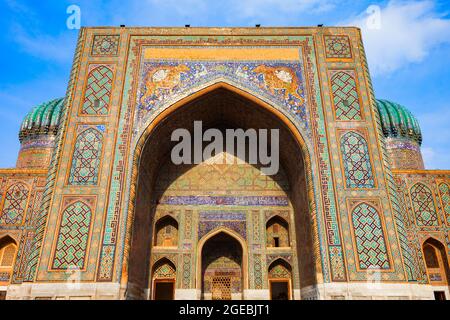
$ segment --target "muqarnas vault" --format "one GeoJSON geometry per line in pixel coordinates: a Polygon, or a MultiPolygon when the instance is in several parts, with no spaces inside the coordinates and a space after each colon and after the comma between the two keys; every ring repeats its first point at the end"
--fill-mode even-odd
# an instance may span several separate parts
{"type": "Polygon", "coordinates": [[[375,99],[359,28],[81,28],[66,96],[34,107],[22,122],[19,135],[21,145],[16,168],[0,170],[0,290],[6,299],[442,299],[449,295],[450,171],[425,170],[420,149],[422,137],[418,121],[404,106],[388,101],[375,99]],[[274,176],[262,175],[259,167],[246,163],[223,165],[206,161],[196,165],[174,165],[168,156],[173,145],[169,136],[176,127],[191,130],[195,119],[206,127],[229,126],[237,128],[280,129],[280,170],[274,176]]]}

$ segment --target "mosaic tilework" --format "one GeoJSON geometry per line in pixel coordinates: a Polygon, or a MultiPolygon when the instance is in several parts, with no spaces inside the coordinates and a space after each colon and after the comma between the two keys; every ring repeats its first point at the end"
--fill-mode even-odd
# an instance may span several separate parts
{"type": "Polygon", "coordinates": [[[199,215],[198,238],[201,239],[205,235],[211,231],[215,229],[220,227],[224,227],[234,231],[240,235],[245,239],[246,237],[246,216],[244,212],[220,211],[210,211],[208,212],[201,212],[199,215]]]}
{"type": "Polygon", "coordinates": [[[291,273],[289,269],[280,261],[270,268],[269,273],[269,278],[272,279],[290,279],[291,277],[291,273]]]}
{"type": "Polygon", "coordinates": [[[298,117],[306,129],[308,126],[308,117],[306,112],[305,97],[301,72],[302,66],[297,63],[273,62],[258,63],[244,62],[208,62],[204,61],[194,62],[164,62],[146,61],[142,67],[141,83],[138,94],[138,123],[145,123],[148,116],[154,109],[192,87],[202,85],[220,77],[226,77],[264,95],[275,99],[298,117]]]}
{"type": "MultiPolygon", "coordinates": [[[[400,250],[399,254],[404,258],[401,262],[400,270],[404,268],[406,272],[407,280],[410,281],[415,281],[418,279],[417,264],[414,260],[413,252],[412,252],[405,226],[406,221],[403,218],[403,212],[406,210],[399,193],[397,192],[395,183],[392,175],[389,173],[386,175],[387,181],[387,189],[389,193],[392,207],[392,215],[394,219],[397,230],[397,235],[400,242],[400,250]]],[[[362,67],[368,86],[369,99],[371,107],[371,109],[375,111],[377,106],[374,92],[372,84],[367,60],[364,49],[364,44],[361,37],[358,41],[359,52],[362,59],[362,67]]],[[[389,172],[388,155],[383,137],[384,137],[382,130],[378,130],[378,138],[380,142],[381,150],[384,159],[382,164],[387,170],[389,172]]],[[[379,112],[375,112],[375,122],[379,128],[381,127],[380,116],[379,112]]],[[[394,265],[398,264],[394,258],[394,265]]],[[[396,255],[394,251],[392,255],[396,255]]],[[[395,269],[399,269],[396,265],[395,269]]]]}
{"type": "Polygon", "coordinates": [[[37,191],[34,196],[33,202],[31,206],[30,204],[31,209],[28,214],[26,220],[26,224],[29,226],[35,227],[36,223],[37,215],[38,217],[39,210],[42,200],[43,192],[41,191],[37,191]]]}
{"type": "Polygon", "coordinates": [[[333,71],[331,74],[331,84],[335,114],[337,120],[348,121],[356,120],[357,121],[362,120],[361,110],[356,82],[353,74],[349,71],[333,71]]]}
{"type": "Polygon", "coordinates": [[[103,143],[103,134],[97,128],[90,127],[79,134],[76,140],[74,150],[69,178],[69,184],[74,185],[96,185],[97,183],[100,166],[100,160],[103,143]]]}
{"type": "Polygon", "coordinates": [[[117,55],[119,46],[120,36],[118,35],[95,35],[93,39],[93,43],[91,53],[91,55],[96,56],[106,56],[117,55]]]}
{"type": "Polygon", "coordinates": [[[333,35],[324,35],[325,48],[326,58],[329,59],[352,59],[352,53],[351,49],[350,40],[348,36],[333,35]]]}
{"type": "Polygon", "coordinates": [[[53,269],[65,269],[75,267],[82,269],[84,268],[86,252],[90,229],[92,212],[90,207],[85,203],[81,201],[77,201],[67,206],[62,213],[62,215],[56,247],[55,248],[53,264],[53,269]]]}
{"type": "Polygon", "coordinates": [[[418,183],[422,183],[432,189],[438,191],[438,184],[433,178],[438,177],[441,179],[446,176],[435,175],[430,172],[425,175],[420,172],[408,174],[396,173],[394,172],[398,189],[398,193],[401,195],[401,199],[403,203],[403,213],[405,217],[405,228],[408,239],[408,243],[411,253],[411,258],[405,259],[405,266],[408,270],[411,264],[413,268],[411,268],[416,281],[420,283],[427,283],[428,281],[427,273],[422,252],[422,243],[429,237],[438,238],[441,232],[446,233],[446,226],[443,224],[436,226],[419,225],[416,221],[415,207],[412,201],[408,186],[415,185],[418,183]]]}
{"type": "Polygon", "coordinates": [[[425,185],[421,183],[418,183],[411,188],[410,193],[411,199],[413,206],[415,214],[416,222],[418,226],[438,226],[439,223],[432,193],[430,189],[425,185]]]}
{"type": "Polygon", "coordinates": [[[176,205],[210,205],[233,206],[288,206],[288,198],[285,196],[164,196],[160,199],[159,203],[163,204],[176,205]]]}
{"type": "Polygon", "coordinates": [[[262,265],[262,261],[261,254],[254,254],[253,257],[253,264],[254,288],[257,289],[261,289],[263,288],[263,284],[262,265]]]}
{"type": "Polygon", "coordinates": [[[442,202],[443,208],[445,215],[447,224],[450,225],[450,189],[448,184],[446,183],[440,183],[439,186],[439,192],[442,202]]]}
{"type": "Polygon", "coordinates": [[[259,211],[255,211],[257,210],[253,211],[252,212],[253,233],[253,239],[254,243],[259,243],[261,239],[261,231],[260,220],[259,211]]]}
{"type": "Polygon", "coordinates": [[[375,184],[372,167],[370,160],[368,145],[364,137],[356,132],[351,131],[344,134],[341,138],[340,142],[347,187],[350,188],[374,188],[375,184]]]}
{"type": "Polygon", "coordinates": [[[11,274],[10,272],[0,272],[0,282],[8,282],[10,280],[11,274]]]}
{"type": "Polygon", "coordinates": [[[192,235],[192,210],[186,210],[184,216],[184,239],[187,240],[191,239],[192,235]]]}
{"type": "Polygon", "coordinates": [[[29,188],[25,184],[21,183],[17,183],[9,187],[5,195],[5,199],[3,205],[3,209],[1,213],[0,220],[0,224],[9,224],[14,225],[22,223],[29,195],[29,188]]]}
{"type": "Polygon", "coordinates": [[[383,229],[381,219],[376,209],[366,203],[362,203],[353,209],[352,216],[352,220],[360,269],[370,269],[374,268],[389,269],[390,266],[383,229]]]}
{"type": "Polygon", "coordinates": [[[176,271],[169,263],[165,263],[161,265],[154,271],[153,276],[154,279],[175,279],[176,277],[176,271]]]}
{"type": "Polygon", "coordinates": [[[112,271],[114,260],[114,254],[115,246],[113,245],[104,245],[101,252],[100,261],[102,261],[103,262],[99,265],[98,276],[98,281],[108,281],[112,271]]]}
{"type": "Polygon", "coordinates": [[[182,288],[187,289],[191,288],[190,287],[191,273],[191,255],[189,254],[183,254],[183,260],[182,269],[183,267],[182,273],[183,271],[182,278],[182,288]]]}
{"type": "Polygon", "coordinates": [[[168,165],[161,166],[161,179],[157,179],[156,190],[163,192],[170,186],[170,190],[176,190],[177,194],[170,194],[170,197],[164,197],[160,200],[165,204],[180,205],[194,204],[215,205],[223,204],[248,205],[284,205],[288,202],[286,196],[267,196],[259,195],[260,191],[278,191],[289,188],[284,170],[281,169],[276,176],[267,176],[261,175],[259,170],[251,165],[245,164],[235,166],[214,164],[203,162],[195,167],[195,170],[189,170],[185,173],[184,166],[168,165]],[[219,190],[225,190],[236,191],[238,190],[257,191],[256,196],[226,197],[215,197],[213,192],[219,190]],[[185,190],[196,191],[209,191],[210,197],[198,193],[190,196],[183,196],[179,192],[185,190]],[[221,179],[217,179],[219,173],[221,179]],[[233,177],[239,177],[238,181],[233,177]]]}
{"type": "Polygon", "coordinates": [[[179,264],[177,263],[178,259],[178,254],[176,253],[167,253],[164,252],[160,253],[156,253],[152,254],[151,259],[152,262],[151,263],[154,267],[160,265],[158,264],[164,263],[168,261],[174,265],[174,266],[179,264]]]}
{"type": "Polygon", "coordinates": [[[112,88],[113,75],[113,71],[108,67],[104,65],[100,65],[91,70],[88,76],[86,85],[84,101],[82,107],[81,113],[88,115],[104,115],[108,114],[110,99],[112,88]]]}
{"type": "Polygon", "coordinates": [[[284,253],[267,254],[266,257],[266,263],[268,266],[272,264],[274,261],[279,260],[283,260],[290,265],[293,263],[293,257],[291,253],[287,252],[282,252],[284,253]]]}

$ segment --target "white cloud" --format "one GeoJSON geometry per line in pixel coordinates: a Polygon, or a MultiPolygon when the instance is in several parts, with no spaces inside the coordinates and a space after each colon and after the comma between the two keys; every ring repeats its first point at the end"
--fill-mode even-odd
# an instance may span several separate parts
{"type": "Polygon", "coordinates": [[[430,166],[433,166],[436,154],[436,153],[432,147],[422,147],[421,151],[425,165],[426,168],[430,168],[430,166]]]}
{"type": "Polygon", "coordinates": [[[371,71],[374,76],[382,74],[389,74],[401,68],[410,63],[415,63],[423,61],[427,56],[431,50],[443,44],[450,44],[450,19],[444,17],[436,13],[433,1],[397,1],[391,0],[387,6],[381,9],[380,22],[380,29],[368,27],[367,22],[368,14],[364,13],[352,20],[345,23],[347,25],[355,25],[361,28],[366,51],[371,71]]]}

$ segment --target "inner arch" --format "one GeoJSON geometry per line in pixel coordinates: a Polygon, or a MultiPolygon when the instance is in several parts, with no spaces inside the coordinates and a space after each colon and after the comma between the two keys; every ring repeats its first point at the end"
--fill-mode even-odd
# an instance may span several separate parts
{"type": "MultiPolygon", "coordinates": [[[[136,194],[132,214],[134,213],[128,264],[128,283],[127,290],[128,298],[144,298],[149,289],[149,273],[151,269],[152,243],[155,220],[162,197],[174,181],[192,168],[188,166],[180,168],[180,172],[169,178],[166,187],[161,188],[161,173],[170,161],[170,152],[177,142],[170,142],[170,136],[174,129],[184,128],[193,133],[193,121],[202,121],[204,130],[209,128],[230,129],[236,128],[249,129],[278,129],[280,137],[280,166],[287,182],[279,181],[274,177],[274,183],[279,185],[281,190],[287,195],[292,213],[287,215],[292,218],[291,224],[295,226],[295,244],[293,248],[298,259],[295,263],[294,289],[298,289],[316,284],[316,272],[317,258],[313,242],[313,231],[310,208],[315,206],[308,199],[308,193],[312,195],[312,186],[307,184],[307,176],[311,175],[310,169],[303,159],[307,147],[301,144],[301,135],[285,122],[280,120],[279,114],[270,111],[251,99],[221,86],[214,90],[200,96],[183,105],[176,108],[152,124],[152,130],[138,155],[136,194]]],[[[264,213],[261,214],[261,233],[264,233],[264,213]]],[[[198,214],[200,208],[194,207],[190,211],[198,214]]],[[[248,205],[247,212],[252,212],[252,207],[248,205]]],[[[197,224],[192,230],[197,233],[197,224]]],[[[185,216],[185,211],[177,213],[185,216]]],[[[190,274],[196,274],[193,269],[190,274]]]]}

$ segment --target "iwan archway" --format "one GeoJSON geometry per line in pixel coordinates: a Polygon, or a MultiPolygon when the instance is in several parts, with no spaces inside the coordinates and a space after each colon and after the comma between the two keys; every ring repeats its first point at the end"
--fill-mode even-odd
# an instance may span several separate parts
{"type": "Polygon", "coordinates": [[[309,154],[301,134],[291,120],[279,110],[246,92],[224,83],[218,83],[165,109],[150,124],[138,142],[133,169],[129,213],[128,238],[126,242],[123,282],[127,287],[127,299],[148,299],[153,297],[151,274],[155,263],[165,257],[176,264],[175,299],[187,298],[191,299],[212,298],[212,293],[204,290],[205,280],[202,271],[202,245],[210,234],[221,234],[239,241],[242,252],[240,264],[241,269],[239,286],[242,292],[230,296],[235,299],[270,298],[267,270],[272,260],[280,256],[290,261],[292,269],[293,298],[300,299],[300,289],[316,284],[320,257],[317,246],[312,245],[317,241],[317,231],[313,217],[317,213],[313,198],[312,175],[309,154]],[[201,121],[203,129],[214,128],[224,131],[228,129],[278,129],[280,145],[279,162],[280,171],[272,176],[261,175],[261,165],[246,162],[234,165],[223,165],[211,164],[209,158],[197,164],[185,165],[174,165],[170,157],[172,149],[177,143],[170,140],[173,130],[183,128],[194,133],[194,121],[201,121]],[[281,247],[267,246],[265,226],[275,215],[286,221],[290,233],[288,245],[281,247]]]}
{"type": "Polygon", "coordinates": [[[196,278],[197,282],[196,286],[201,288],[201,299],[212,300],[223,300],[242,299],[244,290],[248,288],[248,275],[247,271],[248,267],[248,255],[246,242],[237,234],[225,228],[219,228],[200,239],[197,251],[197,271],[196,278]]]}

